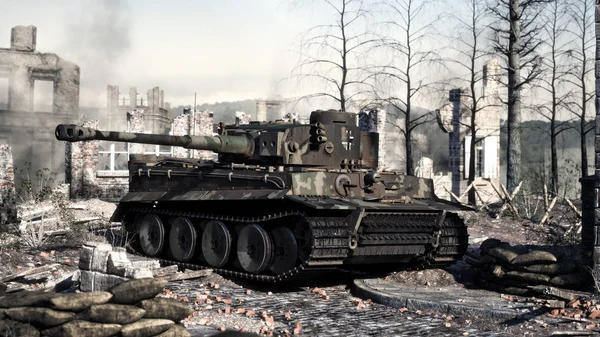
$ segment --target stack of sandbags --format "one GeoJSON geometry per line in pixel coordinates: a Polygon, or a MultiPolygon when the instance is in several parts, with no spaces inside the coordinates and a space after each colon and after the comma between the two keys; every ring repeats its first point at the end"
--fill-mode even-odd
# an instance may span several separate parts
{"type": "Polygon", "coordinates": [[[581,288],[586,280],[586,273],[580,268],[578,263],[572,260],[558,256],[550,251],[513,247],[506,243],[496,239],[487,239],[480,245],[479,255],[471,254],[465,260],[475,268],[475,280],[480,286],[492,290],[515,295],[533,295],[531,286],[545,285],[573,289],[581,288]]]}
{"type": "Polygon", "coordinates": [[[151,278],[128,281],[118,284],[106,292],[101,291],[63,294],[48,293],[40,291],[15,293],[0,298],[0,336],[43,336],[56,337],[60,336],[99,337],[115,336],[132,337],[155,336],[167,337],[190,336],[185,327],[177,323],[189,316],[193,311],[189,306],[174,299],[156,297],[163,289],[166,284],[165,280],[151,278]]]}

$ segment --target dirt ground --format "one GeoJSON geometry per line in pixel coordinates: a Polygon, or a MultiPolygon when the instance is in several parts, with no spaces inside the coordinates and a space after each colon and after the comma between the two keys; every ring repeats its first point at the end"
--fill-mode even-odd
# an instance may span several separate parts
{"type": "MultiPolygon", "coordinates": [[[[50,271],[33,279],[21,278],[11,282],[6,282],[7,291],[24,289],[29,290],[53,287],[58,291],[78,268],[79,250],[82,242],[90,240],[102,240],[102,237],[80,231],[76,234],[68,233],[53,237],[40,249],[29,248],[21,244],[17,235],[8,233],[0,233],[0,280],[7,276],[33,268],[48,265],[55,265],[50,271]]],[[[568,209],[558,207],[551,217],[549,224],[540,225],[526,220],[514,220],[511,215],[497,219],[486,212],[466,212],[461,215],[469,227],[469,235],[470,249],[475,250],[486,238],[496,238],[514,245],[562,245],[566,247],[578,243],[580,235],[574,227],[568,235],[564,234],[570,226],[566,219],[574,215],[564,215],[569,213],[568,209]]],[[[452,317],[452,324],[462,326],[502,332],[517,336],[548,336],[555,330],[589,330],[590,322],[585,320],[572,320],[560,323],[552,324],[545,320],[536,318],[524,321],[503,322],[475,317],[452,317]]],[[[445,286],[464,288],[469,272],[469,266],[463,261],[446,270],[437,269],[418,271],[405,271],[389,274],[385,279],[428,287],[445,286]]],[[[108,226],[110,216],[115,208],[115,204],[94,200],[89,200],[70,204],[75,219],[95,219],[84,224],[90,228],[103,224],[108,226]]],[[[205,281],[239,287],[244,286],[233,280],[229,280],[218,275],[214,275],[205,281]]],[[[348,290],[348,284],[340,284],[335,287],[348,290]]],[[[239,326],[245,326],[251,323],[239,321],[239,326]]],[[[0,294],[4,290],[0,286],[0,294]]],[[[219,321],[220,316],[213,319],[219,321]]]]}

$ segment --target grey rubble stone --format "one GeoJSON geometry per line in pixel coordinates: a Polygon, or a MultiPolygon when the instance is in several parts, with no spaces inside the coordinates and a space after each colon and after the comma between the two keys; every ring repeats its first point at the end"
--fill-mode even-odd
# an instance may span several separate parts
{"type": "Polygon", "coordinates": [[[568,274],[574,272],[577,268],[577,263],[573,261],[560,261],[562,262],[550,264],[532,265],[525,267],[526,271],[545,274],[549,275],[568,274]]]}
{"type": "Polygon", "coordinates": [[[142,268],[147,268],[151,270],[160,268],[160,264],[158,260],[148,259],[139,259],[137,260],[131,260],[132,265],[133,267],[142,268]]]}
{"type": "Polygon", "coordinates": [[[109,274],[125,277],[125,271],[126,267],[131,266],[131,262],[128,258],[125,249],[116,249],[110,253],[108,259],[107,266],[107,270],[109,274]]]}
{"type": "Polygon", "coordinates": [[[119,304],[100,304],[98,305],[93,305],[83,312],[79,314],[77,318],[88,321],[100,323],[129,324],[139,320],[146,314],[146,310],[135,306],[119,304]]]}
{"type": "Polygon", "coordinates": [[[127,266],[124,271],[124,275],[126,278],[133,279],[153,278],[153,273],[147,268],[132,266],[127,266]]]}
{"type": "Polygon", "coordinates": [[[0,297],[0,308],[24,307],[27,306],[45,306],[49,304],[48,300],[55,295],[54,294],[41,291],[24,291],[0,297]]]}
{"type": "Polygon", "coordinates": [[[94,272],[86,270],[81,270],[80,279],[80,290],[84,292],[89,292],[94,291],[94,279],[96,272],[94,272]]]}
{"type": "Polygon", "coordinates": [[[87,308],[92,305],[98,304],[102,304],[106,303],[111,299],[113,295],[108,292],[96,291],[97,292],[79,293],[61,294],[57,295],[49,300],[52,308],[59,310],[65,310],[78,312],[83,310],[87,308]]]}
{"type": "Polygon", "coordinates": [[[155,278],[146,278],[144,279],[131,280],[118,284],[109,290],[113,295],[111,302],[119,304],[134,304],[146,299],[150,299],[153,298],[160,293],[167,284],[166,280],[155,278]]]}
{"type": "Polygon", "coordinates": [[[491,249],[488,252],[489,255],[497,259],[502,262],[508,263],[510,264],[514,258],[516,258],[519,254],[511,247],[506,245],[502,245],[491,249]]]}
{"type": "Polygon", "coordinates": [[[6,313],[11,319],[22,322],[31,324],[37,327],[50,328],[67,322],[75,318],[75,313],[58,311],[48,308],[26,307],[20,307],[18,308],[10,308],[6,313]]]}
{"type": "Polygon", "coordinates": [[[164,332],[171,328],[176,323],[172,321],[164,319],[142,319],[134,323],[126,325],[122,327],[121,332],[122,337],[138,337],[153,336],[164,332]]]}
{"type": "Polygon", "coordinates": [[[545,251],[537,250],[533,251],[519,255],[512,260],[511,264],[518,266],[528,266],[538,264],[548,264],[557,262],[557,259],[555,255],[549,252],[545,251]]]}
{"type": "Polygon", "coordinates": [[[83,244],[82,250],[80,256],[79,267],[81,270],[96,271],[106,273],[107,269],[108,256],[112,251],[112,247],[110,244],[97,242],[87,242],[83,244]]]}
{"type": "Polygon", "coordinates": [[[103,324],[90,322],[79,320],[75,320],[53,328],[44,330],[43,335],[51,337],[107,337],[115,335],[122,329],[121,325],[115,324],[103,324]]]}
{"type": "Polygon", "coordinates": [[[517,271],[511,271],[506,273],[506,277],[519,281],[525,282],[529,284],[534,285],[544,284],[550,281],[551,277],[547,275],[543,274],[534,273],[517,271]]]}
{"type": "Polygon", "coordinates": [[[106,291],[119,284],[128,280],[126,278],[114,275],[100,273],[96,272],[94,276],[94,291],[106,291]]]}
{"type": "Polygon", "coordinates": [[[142,301],[137,305],[146,311],[145,318],[163,318],[178,322],[189,316],[194,310],[187,305],[174,299],[168,298],[155,298],[142,301]]]}
{"type": "Polygon", "coordinates": [[[487,254],[488,251],[501,245],[503,242],[497,239],[491,238],[484,240],[480,245],[479,249],[482,255],[483,254],[487,254]]]}
{"type": "Polygon", "coordinates": [[[174,325],[166,331],[160,334],[154,336],[157,337],[191,337],[191,335],[185,327],[179,324],[175,324],[177,325],[174,325]]]}
{"type": "Polygon", "coordinates": [[[40,336],[40,332],[33,326],[29,324],[16,321],[12,320],[0,320],[0,336],[19,336],[36,337],[40,336]]]}

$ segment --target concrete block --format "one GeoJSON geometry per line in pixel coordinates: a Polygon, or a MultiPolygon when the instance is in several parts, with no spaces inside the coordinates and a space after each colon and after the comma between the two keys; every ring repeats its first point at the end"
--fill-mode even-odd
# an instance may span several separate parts
{"type": "Polygon", "coordinates": [[[101,244],[94,248],[91,270],[100,272],[105,273],[107,272],[108,258],[112,250],[112,246],[109,244],[101,244]]]}
{"type": "Polygon", "coordinates": [[[106,291],[114,286],[123,282],[127,280],[127,278],[122,277],[114,275],[107,274],[101,273],[96,273],[94,277],[94,291],[106,291]]]}
{"type": "Polygon", "coordinates": [[[153,274],[150,269],[131,266],[127,266],[126,268],[125,266],[125,272],[124,276],[127,278],[131,279],[152,278],[153,278],[153,274]]]}
{"type": "Polygon", "coordinates": [[[119,276],[125,277],[125,271],[126,267],[131,266],[131,262],[128,258],[125,250],[119,250],[115,251],[111,251],[108,257],[107,268],[107,273],[119,276]]]}
{"type": "Polygon", "coordinates": [[[79,269],[87,271],[91,270],[92,264],[94,247],[86,244],[82,245],[82,249],[80,255],[79,265],[79,269]]]}
{"type": "Polygon", "coordinates": [[[600,186],[600,168],[596,168],[595,171],[595,188],[599,188],[600,186]]]}
{"type": "Polygon", "coordinates": [[[596,4],[595,17],[595,22],[599,23],[600,21],[600,5],[596,4]]]}
{"type": "MultiPolygon", "coordinates": [[[[600,78],[596,78],[595,84],[596,92],[596,97],[600,97],[600,78]]],[[[595,68],[600,67],[600,60],[596,60],[595,63],[595,68]]],[[[599,114],[598,107],[596,107],[596,113],[599,114]]]]}
{"type": "Polygon", "coordinates": [[[37,30],[35,26],[29,25],[31,26],[16,26],[12,28],[11,33],[11,50],[30,52],[34,52],[36,48],[36,36],[37,30]]]}
{"type": "Polygon", "coordinates": [[[142,268],[147,268],[151,270],[160,268],[160,264],[158,260],[146,259],[131,259],[131,264],[133,267],[142,268]]]}
{"type": "Polygon", "coordinates": [[[80,290],[83,292],[87,292],[94,291],[94,280],[96,272],[84,270],[81,271],[80,290]]]}

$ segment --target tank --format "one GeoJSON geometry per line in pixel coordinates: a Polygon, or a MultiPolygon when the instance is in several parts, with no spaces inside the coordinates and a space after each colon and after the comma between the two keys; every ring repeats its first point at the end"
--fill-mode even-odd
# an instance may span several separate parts
{"type": "Polygon", "coordinates": [[[218,152],[218,159],[213,161],[145,155],[129,155],[129,191],[120,201],[110,220],[122,223],[130,249],[141,255],[160,259],[162,264],[177,264],[189,269],[211,268],[220,274],[267,282],[275,282],[310,279],[337,269],[387,272],[407,268],[445,267],[461,259],[468,246],[467,228],[457,212],[474,209],[436,197],[432,180],[377,170],[378,133],[362,132],[356,124],[356,114],[331,110],[311,112],[309,124],[282,122],[251,122],[245,125],[220,125],[217,136],[176,136],[106,131],[100,131],[75,125],[58,125],[55,133],[58,140],[72,142],[96,140],[178,146],[190,149],[218,152]]]}

